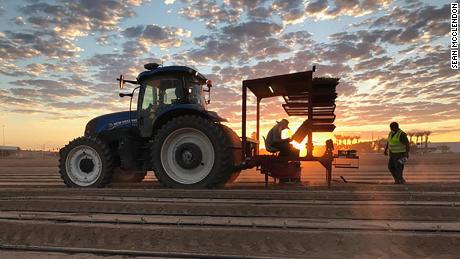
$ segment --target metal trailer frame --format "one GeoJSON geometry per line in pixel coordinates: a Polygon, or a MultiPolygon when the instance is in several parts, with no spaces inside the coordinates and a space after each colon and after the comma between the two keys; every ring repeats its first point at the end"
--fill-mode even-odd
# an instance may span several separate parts
{"type": "MultiPolygon", "coordinates": [[[[326,181],[329,189],[331,185],[332,175],[332,168],[334,159],[333,150],[333,144],[332,140],[326,141],[326,151],[324,155],[319,157],[313,156],[313,132],[331,132],[335,129],[335,125],[331,123],[335,120],[335,100],[337,96],[335,88],[338,83],[338,79],[328,86],[331,89],[327,94],[322,96],[328,105],[334,104],[326,109],[314,105],[320,102],[321,96],[315,96],[315,92],[321,88],[321,85],[314,85],[313,72],[316,70],[314,66],[312,71],[307,71],[242,81],[242,161],[246,168],[258,167],[263,163],[281,161],[313,161],[320,162],[326,170],[326,181]],[[303,134],[302,141],[305,136],[305,131],[308,139],[307,144],[307,155],[303,157],[298,156],[294,157],[278,157],[271,155],[260,155],[259,150],[260,128],[260,103],[263,98],[282,96],[286,103],[283,107],[289,116],[297,116],[306,115],[306,121],[301,126],[303,134]],[[246,130],[248,89],[256,96],[256,141],[248,138],[246,130]],[[289,100],[298,98],[299,102],[294,109],[288,109],[289,100]],[[328,115],[330,119],[321,120],[320,115],[328,115]]],[[[268,186],[268,172],[261,172],[265,174],[265,186],[268,186]]]]}

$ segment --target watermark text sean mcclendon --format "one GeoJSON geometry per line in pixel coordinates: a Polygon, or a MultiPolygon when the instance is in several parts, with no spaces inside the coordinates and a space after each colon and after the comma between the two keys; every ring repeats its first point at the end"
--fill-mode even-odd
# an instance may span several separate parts
{"type": "Polygon", "coordinates": [[[456,3],[451,3],[451,68],[454,69],[459,69],[459,46],[458,48],[459,40],[459,29],[458,25],[459,13],[459,4],[458,2],[456,3]]]}

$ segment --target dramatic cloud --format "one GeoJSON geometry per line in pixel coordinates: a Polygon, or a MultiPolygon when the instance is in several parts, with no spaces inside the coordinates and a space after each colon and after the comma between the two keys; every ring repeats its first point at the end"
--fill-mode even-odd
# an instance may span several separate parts
{"type": "MultiPolygon", "coordinates": [[[[140,26],[130,27],[124,30],[122,33],[125,37],[130,38],[135,38],[138,45],[143,45],[145,50],[149,50],[149,46],[153,45],[157,46],[161,48],[180,47],[182,43],[181,37],[191,37],[191,31],[185,30],[181,28],[173,27],[162,27],[155,25],[138,25],[140,26]]],[[[125,48],[129,48],[129,46],[124,46],[125,48]]]]}
{"type": "Polygon", "coordinates": [[[250,21],[248,22],[225,26],[215,33],[209,36],[198,37],[194,39],[197,45],[201,46],[200,48],[192,49],[184,53],[187,57],[196,62],[211,60],[230,63],[235,61],[239,62],[253,58],[258,60],[276,56],[282,53],[286,53],[290,51],[292,46],[298,44],[305,44],[310,43],[309,38],[311,35],[306,32],[298,32],[292,33],[282,36],[281,35],[283,27],[276,23],[260,21],[250,21]],[[281,36],[281,40],[278,38],[281,36]]]}
{"type": "Polygon", "coordinates": [[[134,14],[132,7],[140,5],[144,1],[137,1],[127,0],[123,1],[107,0],[100,0],[96,1],[88,0],[78,0],[55,4],[50,4],[46,2],[35,1],[20,8],[23,15],[29,17],[25,20],[30,24],[38,28],[51,28],[59,37],[72,39],[80,36],[84,36],[93,31],[107,31],[116,29],[118,22],[124,18],[133,16],[134,14]]]}
{"type": "Polygon", "coordinates": [[[394,0],[312,0],[314,1],[309,1],[305,9],[308,16],[314,17],[317,19],[331,19],[336,18],[340,16],[352,16],[357,17],[372,13],[377,11],[381,8],[385,8],[389,6],[394,0]]]}
{"type": "Polygon", "coordinates": [[[127,0],[123,1],[105,0],[98,1],[84,0],[77,1],[59,2],[54,3],[35,1],[27,3],[19,8],[20,16],[16,17],[14,22],[21,27],[27,26],[24,32],[16,30],[7,30],[0,33],[0,60],[11,61],[42,56],[59,59],[76,57],[83,49],[75,44],[75,38],[86,36],[91,33],[112,31],[118,29],[117,25],[123,18],[132,17],[134,14],[133,7],[142,4],[143,1],[139,1],[127,0]]]}
{"type": "Polygon", "coordinates": [[[4,32],[0,32],[0,59],[5,62],[8,61],[14,61],[18,59],[19,58],[31,58],[36,56],[40,53],[39,51],[34,49],[30,49],[30,48],[21,44],[23,42],[14,39],[10,39],[6,36],[4,32]]]}
{"type": "Polygon", "coordinates": [[[304,20],[304,1],[302,0],[275,0],[272,5],[272,9],[281,16],[282,20],[288,24],[291,24],[300,22],[304,20]]]}
{"type": "Polygon", "coordinates": [[[235,9],[231,9],[227,8],[224,4],[219,4],[215,1],[211,0],[211,1],[200,0],[198,1],[186,0],[182,0],[182,2],[186,3],[186,7],[185,7],[180,10],[180,14],[187,18],[192,20],[197,19],[201,21],[204,21],[209,28],[215,28],[218,24],[223,22],[228,23],[235,22],[239,20],[240,12],[235,9]]]}
{"type": "Polygon", "coordinates": [[[421,6],[409,9],[400,7],[396,7],[389,15],[383,16],[372,20],[368,20],[365,24],[370,25],[371,28],[375,28],[377,29],[370,32],[366,30],[361,31],[361,37],[365,39],[368,38],[382,41],[383,42],[389,42],[393,44],[400,44],[413,43],[419,41],[427,42],[437,37],[448,35],[450,30],[449,27],[448,19],[450,11],[450,7],[448,4],[438,8],[434,6],[421,6]],[[388,30],[379,29],[381,28],[384,28],[388,30]]]}

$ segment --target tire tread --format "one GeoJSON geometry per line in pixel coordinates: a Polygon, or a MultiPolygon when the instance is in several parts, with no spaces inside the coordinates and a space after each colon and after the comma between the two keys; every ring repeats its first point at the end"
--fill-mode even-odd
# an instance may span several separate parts
{"type": "Polygon", "coordinates": [[[61,178],[64,182],[67,187],[80,187],[71,181],[66,172],[66,168],[65,164],[68,153],[74,148],[78,146],[83,144],[95,147],[101,151],[100,154],[103,169],[102,170],[102,180],[97,181],[97,186],[91,185],[87,187],[97,187],[101,188],[106,186],[111,183],[114,167],[114,160],[110,150],[108,146],[101,140],[95,137],[91,137],[81,136],[83,137],[76,138],[71,141],[59,151],[59,171],[61,178]]]}
{"type": "Polygon", "coordinates": [[[174,118],[167,122],[159,129],[154,137],[152,148],[152,162],[155,175],[161,185],[172,188],[176,187],[187,188],[210,188],[222,185],[229,179],[234,171],[234,161],[230,138],[220,126],[220,125],[200,116],[192,115],[182,115],[174,118]],[[217,145],[213,148],[218,149],[215,153],[219,154],[216,158],[215,164],[213,168],[215,175],[209,176],[197,183],[189,186],[175,182],[164,175],[161,162],[156,159],[159,155],[157,152],[161,151],[162,143],[159,143],[170,133],[174,130],[179,128],[184,125],[198,125],[198,127],[206,127],[206,132],[205,133],[208,137],[216,139],[217,145]]]}

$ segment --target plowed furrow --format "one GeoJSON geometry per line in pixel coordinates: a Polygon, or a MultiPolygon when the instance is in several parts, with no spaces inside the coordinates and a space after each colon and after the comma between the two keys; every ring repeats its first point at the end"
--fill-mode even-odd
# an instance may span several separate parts
{"type": "Polygon", "coordinates": [[[272,229],[211,227],[193,226],[167,226],[124,224],[101,224],[97,223],[87,224],[82,223],[36,222],[4,221],[0,220],[0,228],[5,231],[0,232],[0,240],[3,245],[48,246],[96,248],[130,250],[134,246],[136,250],[162,252],[169,251],[191,253],[201,253],[205,251],[211,254],[227,254],[244,255],[284,257],[289,253],[289,257],[314,257],[325,248],[335,251],[349,251],[343,256],[358,255],[372,255],[385,254],[393,258],[402,253],[419,257],[432,257],[441,253],[455,254],[460,244],[460,235],[455,233],[413,232],[371,231],[367,230],[361,231],[314,230],[272,229]],[[398,254],[386,250],[386,248],[400,245],[403,241],[405,246],[399,248],[398,254]],[[232,246],[230,251],[225,245],[232,246]]]}

